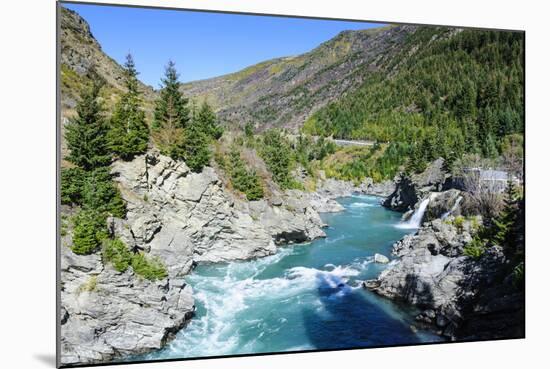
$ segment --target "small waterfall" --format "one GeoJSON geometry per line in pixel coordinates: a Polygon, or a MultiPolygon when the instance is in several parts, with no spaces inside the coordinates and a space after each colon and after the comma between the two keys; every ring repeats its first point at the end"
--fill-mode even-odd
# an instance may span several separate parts
{"type": "Polygon", "coordinates": [[[400,224],[398,227],[407,229],[411,228],[419,228],[421,224],[425,211],[429,203],[431,197],[427,197],[427,198],[423,200],[408,221],[400,224]]]}
{"type": "Polygon", "coordinates": [[[445,219],[457,209],[459,205],[463,198],[461,197],[463,196],[459,196],[455,201],[455,202],[449,211],[445,212],[441,217],[441,219],[445,219]]]}

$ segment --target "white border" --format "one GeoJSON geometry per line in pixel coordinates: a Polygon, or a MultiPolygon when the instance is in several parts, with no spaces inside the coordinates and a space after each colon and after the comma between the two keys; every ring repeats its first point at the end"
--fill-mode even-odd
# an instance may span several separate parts
{"type": "MultiPolygon", "coordinates": [[[[476,0],[444,1],[440,0],[340,1],[280,0],[267,2],[260,0],[111,0],[110,3],[119,3],[266,13],[418,23],[455,25],[526,30],[527,60],[527,292],[527,339],[523,340],[379,349],[291,355],[284,355],[118,366],[122,368],[276,368],[296,366],[322,368],[346,367],[399,366],[410,368],[476,368],[481,367],[518,368],[526,365],[547,362],[548,302],[548,266],[550,245],[547,239],[545,206],[549,206],[548,199],[548,116],[550,104],[548,70],[548,9],[544,9],[544,2],[476,0]]],[[[54,0],[14,0],[3,3],[0,18],[1,55],[0,60],[0,85],[2,96],[0,148],[1,152],[0,205],[1,222],[0,247],[1,298],[0,307],[1,366],[7,368],[37,368],[54,366],[55,342],[55,6],[54,0]]]]}

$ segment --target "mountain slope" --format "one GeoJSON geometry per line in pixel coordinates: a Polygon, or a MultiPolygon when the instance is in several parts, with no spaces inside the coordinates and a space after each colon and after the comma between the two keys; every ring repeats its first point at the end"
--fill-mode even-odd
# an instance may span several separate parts
{"type": "Polygon", "coordinates": [[[184,84],[181,89],[189,95],[201,99],[206,98],[217,110],[222,121],[228,124],[243,125],[250,121],[260,128],[281,127],[294,129],[299,128],[310,114],[347,91],[355,88],[362,84],[367,72],[377,71],[399,52],[408,35],[415,32],[418,27],[410,26],[387,26],[368,30],[354,31],[345,31],[309,52],[298,56],[278,58],[254,65],[236,73],[205,80],[184,84]]]}
{"type": "MultiPolygon", "coordinates": [[[[107,107],[113,106],[120,94],[125,90],[123,82],[123,68],[113,59],[104,53],[101,46],[92,34],[88,23],[74,11],[60,7],[60,38],[61,56],[60,60],[61,68],[61,103],[63,115],[70,115],[71,110],[75,105],[81,90],[85,84],[89,82],[92,70],[105,80],[105,86],[103,94],[107,107]]],[[[140,89],[144,95],[144,102],[152,101],[154,97],[154,92],[152,88],[140,83],[140,89]]]]}

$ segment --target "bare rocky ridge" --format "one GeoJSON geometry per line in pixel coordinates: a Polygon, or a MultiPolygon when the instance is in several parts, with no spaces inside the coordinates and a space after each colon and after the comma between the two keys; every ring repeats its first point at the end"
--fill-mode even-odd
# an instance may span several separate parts
{"type": "Polygon", "coordinates": [[[213,168],[207,167],[200,173],[192,173],[184,162],[177,162],[153,150],[129,162],[117,161],[112,164],[112,171],[128,209],[126,219],[110,219],[111,232],[122,239],[131,249],[142,250],[152,256],[157,256],[167,266],[168,278],[155,282],[143,280],[129,270],[120,274],[112,266],[103,263],[99,252],[88,256],[75,255],[70,249],[70,234],[62,239],[62,312],[62,363],[97,363],[161,348],[193,316],[194,304],[191,287],[185,284],[184,277],[199,263],[211,263],[250,259],[275,254],[278,245],[309,241],[324,236],[323,223],[317,212],[344,210],[334,199],[357,192],[370,193],[383,190],[367,182],[358,187],[349,182],[327,180],[321,183],[318,192],[312,193],[293,190],[276,194],[277,201],[270,199],[249,202],[239,198],[227,190],[213,168]]]}

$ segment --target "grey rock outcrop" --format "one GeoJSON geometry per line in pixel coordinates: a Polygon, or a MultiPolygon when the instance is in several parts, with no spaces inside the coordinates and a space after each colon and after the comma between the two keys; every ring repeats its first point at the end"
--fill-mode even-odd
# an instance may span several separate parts
{"type": "Polygon", "coordinates": [[[452,221],[443,221],[438,219],[425,224],[416,234],[406,236],[393,246],[393,254],[399,258],[392,261],[377,279],[363,282],[363,286],[386,298],[397,300],[416,306],[424,311],[416,317],[419,324],[426,324],[433,327],[441,334],[455,340],[478,338],[521,337],[523,333],[522,316],[523,312],[523,294],[512,287],[509,279],[505,279],[507,260],[501,247],[493,246],[478,260],[463,255],[463,248],[471,240],[477,221],[465,220],[460,227],[456,227],[452,221]],[[516,320],[507,326],[505,316],[507,312],[516,320]]]}
{"type": "Polygon", "coordinates": [[[248,202],[238,198],[224,188],[215,170],[207,166],[201,173],[191,173],[183,162],[176,162],[154,150],[129,162],[116,162],[112,167],[128,209],[127,219],[124,223],[130,227],[118,227],[117,232],[130,247],[138,247],[162,258],[166,263],[172,276],[180,276],[188,273],[193,262],[221,262],[233,260],[243,260],[270,255],[276,251],[275,243],[302,242],[324,236],[323,224],[317,213],[310,205],[307,199],[301,198],[291,191],[282,195],[279,206],[270,206],[266,200],[248,202]],[[185,258],[188,262],[182,263],[185,258]]]}
{"type": "Polygon", "coordinates": [[[445,184],[450,176],[444,169],[444,160],[440,158],[430,164],[422,173],[409,176],[402,173],[395,179],[396,185],[395,190],[384,201],[383,205],[391,209],[402,212],[412,210],[419,201],[427,196],[432,192],[442,192],[445,188],[445,184]]]}
{"type": "Polygon", "coordinates": [[[450,189],[443,192],[433,192],[430,197],[430,200],[427,206],[425,214],[425,220],[431,220],[453,216],[455,217],[461,215],[461,205],[464,199],[463,193],[457,189],[450,189]]]}
{"type": "Polygon", "coordinates": [[[384,264],[386,264],[390,262],[389,258],[384,255],[376,253],[374,256],[374,262],[384,264]]]}
{"type": "Polygon", "coordinates": [[[178,330],[182,328],[194,312],[194,304],[191,287],[168,279],[152,282],[135,277],[130,269],[123,273],[119,273],[110,266],[104,266],[99,254],[83,256],[75,255],[67,246],[62,246],[62,281],[61,300],[63,305],[61,309],[61,363],[66,365],[109,361],[121,355],[144,353],[162,347],[178,330]]]}
{"type": "MultiPolygon", "coordinates": [[[[191,287],[186,285],[183,278],[198,263],[223,262],[261,257],[275,253],[277,244],[309,241],[325,235],[322,229],[324,225],[317,211],[311,204],[310,194],[289,191],[281,194],[277,206],[270,205],[266,200],[247,202],[226,190],[214,169],[207,167],[200,173],[192,173],[184,162],[177,162],[153,150],[128,162],[116,161],[112,166],[112,173],[127,207],[126,219],[109,218],[108,225],[110,232],[120,238],[131,250],[144,252],[161,260],[167,268],[168,277],[160,281],[152,282],[136,276],[130,267],[125,273],[117,272],[110,264],[104,264],[99,253],[83,256],[74,254],[70,249],[70,232],[62,241],[61,279],[62,283],[61,314],[62,331],[61,364],[99,363],[112,360],[122,356],[138,354],[161,348],[180,330],[193,315],[194,303],[191,287]]],[[[319,210],[330,201],[319,195],[319,210]]]]}
{"type": "Polygon", "coordinates": [[[383,197],[387,197],[391,195],[395,191],[396,187],[396,183],[392,180],[388,180],[380,182],[374,182],[371,178],[367,178],[365,181],[360,184],[359,188],[361,193],[377,196],[383,197]]]}

